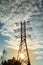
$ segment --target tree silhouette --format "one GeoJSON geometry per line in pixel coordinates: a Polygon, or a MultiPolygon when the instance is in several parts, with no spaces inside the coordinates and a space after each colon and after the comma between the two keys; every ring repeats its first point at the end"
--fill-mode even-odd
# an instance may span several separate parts
{"type": "Polygon", "coordinates": [[[3,65],[21,65],[21,62],[17,60],[15,60],[14,56],[13,59],[9,59],[8,61],[3,61],[5,62],[1,64],[3,65]]]}
{"type": "Polygon", "coordinates": [[[4,49],[1,57],[1,64],[3,64],[6,60],[7,51],[4,49]]]}

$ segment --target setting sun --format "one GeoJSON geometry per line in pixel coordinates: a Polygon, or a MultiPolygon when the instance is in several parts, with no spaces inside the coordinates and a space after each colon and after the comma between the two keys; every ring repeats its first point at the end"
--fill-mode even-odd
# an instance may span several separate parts
{"type": "Polygon", "coordinates": [[[22,52],[19,56],[21,59],[22,61],[25,57],[25,56],[22,52]]]}

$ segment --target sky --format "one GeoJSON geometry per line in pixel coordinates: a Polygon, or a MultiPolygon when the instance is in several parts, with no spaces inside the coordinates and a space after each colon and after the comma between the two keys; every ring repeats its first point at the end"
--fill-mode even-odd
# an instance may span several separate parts
{"type": "Polygon", "coordinates": [[[32,6],[29,2],[29,0],[9,0],[7,3],[7,0],[6,1],[4,0],[0,3],[0,58],[2,55],[3,48],[4,49],[8,50],[7,51],[7,58],[12,58],[14,55],[14,58],[17,54],[17,50],[19,49],[20,39],[20,24],[21,20],[23,22],[25,19],[26,23],[26,28],[27,40],[27,44],[29,52],[30,62],[31,60],[31,65],[43,65],[43,11],[41,11],[37,8],[39,7],[34,6],[33,8],[32,6]],[[29,27],[32,27],[32,31],[29,31],[29,27]],[[30,21],[30,24],[27,22],[30,21]],[[31,35],[31,38],[28,36],[31,35]]]}

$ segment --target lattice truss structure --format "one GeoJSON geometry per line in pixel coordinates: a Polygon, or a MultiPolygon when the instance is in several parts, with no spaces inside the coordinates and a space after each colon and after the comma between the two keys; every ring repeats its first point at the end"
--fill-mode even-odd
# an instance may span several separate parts
{"type": "Polygon", "coordinates": [[[26,22],[24,21],[25,22],[21,22],[21,40],[18,53],[17,60],[22,61],[22,65],[26,64],[27,65],[31,65],[29,55],[27,46],[26,39],[26,22]]]}

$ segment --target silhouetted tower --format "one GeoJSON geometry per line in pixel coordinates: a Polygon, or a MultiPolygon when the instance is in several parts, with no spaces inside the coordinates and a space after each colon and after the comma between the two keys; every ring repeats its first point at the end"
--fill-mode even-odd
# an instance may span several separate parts
{"type": "Polygon", "coordinates": [[[21,40],[19,48],[18,55],[17,59],[21,61],[23,62],[21,63],[25,63],[22,65],[26,64],[27,65],[31,65],[30,62],[28,50],[26,40],[26,22],[24,21],[25,22],[21,22],[21,40]]]}

